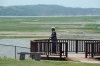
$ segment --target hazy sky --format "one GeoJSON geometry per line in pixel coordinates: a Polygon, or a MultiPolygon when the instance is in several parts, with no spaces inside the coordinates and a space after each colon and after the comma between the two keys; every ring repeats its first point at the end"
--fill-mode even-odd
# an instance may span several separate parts
{"type": "Polygon", "coordinates": [[[67,7],[76,7],[89,8],[100,8],[100,0],[0,0],[0,6],[6,6],[19,5],[31,5],[42,4],[53,5],[51,4],[56,5],[61,5],[67,7]]]}

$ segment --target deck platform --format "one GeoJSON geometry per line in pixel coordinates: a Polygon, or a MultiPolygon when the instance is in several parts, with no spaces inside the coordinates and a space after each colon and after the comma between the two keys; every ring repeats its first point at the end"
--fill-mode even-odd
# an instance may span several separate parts
{"type": "Polygon", "coordinates": [[[87,58],[84,57],[84,54],[68,54],[68,57],[62,56],[61,60],[59,57],[60,56],[50,56],[49,59],[44,55],[41,55],[42,60],[51,60],[64,61],[73,61],[77,62],[90,63],[100,63],[100,56],[96,56],[93,58],[91,58],[91,56],[87,58]]]}

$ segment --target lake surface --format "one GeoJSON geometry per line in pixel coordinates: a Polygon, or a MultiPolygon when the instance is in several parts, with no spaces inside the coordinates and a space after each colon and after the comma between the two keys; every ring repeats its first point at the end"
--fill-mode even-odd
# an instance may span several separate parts
{"type": "Polygon", "coordinates": [[[32,39],[0,39],[0,44],[9,45],[19,46],[24,47],[30,47],[30,40],[32,39]]]}
{"type": "MultiPolygon", "coordinates": [[[[17,60],[19,57],[20,56],[16,53],[23,52],[30,52],[30,48],[29,50],[30,46],[30,39],[0,39],[0,57],[14,58],[16,57],[17,60]],[[15,49],[15,46],[22,46],[20,47],[16,47],[15,49]],[[27,47],[28,48],[23,48],[23,47],[27,47]],[[8,45],[13,45],[11,46],[8,45]],[[2,46],[2,44],[3,44],[3,45],[2,46]],[[7,45],[9,46],[6,46],[7,45]],[[16,54],[16,55],[15,56],[15,54],[16,54]]],[[[26,57],[29,58],[29,57],[30,56],[26,57]]]]}

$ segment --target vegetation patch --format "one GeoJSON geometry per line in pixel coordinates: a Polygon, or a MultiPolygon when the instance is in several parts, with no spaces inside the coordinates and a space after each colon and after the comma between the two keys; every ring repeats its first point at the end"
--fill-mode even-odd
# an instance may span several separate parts
{"type": "MultiPolygon", "coordinates": [[[[84,37],[88,37],[88,38],[92,36],[85,36],[87,34],[93,34],[95,35],[100,33],[100,28],[97,27],[100,27],[100,16],[67,16],[65,17],[0,17],[0,31],[1,33],[2,31],[2,34],[0,33],[0,36],[1,38],[5,37],[4,38],[8,37],[7,38],[32,38],[38,37],[37,38],[43,37],[44,38],[49,38],[51,29],[52,26],[56,27],[57,34],[58,38],[66,38],[68,35],[68,38],[72,38],[71,34],[76,34],[74,33],[80,34],[81,32],[82,35],[79,36],[75,35],[75,38],[78,37],[76,38],[80,37],[78,38],[82,37],[80,38],[84,37]],[[19,36],[18,37],[17,32],[21,32],[25,33],[29,32],[30,33],[30,32],[34,34],[36,32],[38,33],[33,36],[29,36],[32,35],[32,34],[28,34],[28,36],[24,35],[24,34],[19,36]],[[12,37],[13,33],[8,33],[12,31],[13,31],[17,33],[15,35],[14,33],[14,37],[13,35],[12,37]],[[62,34],[61,31],[63,32],[65,36],[63,37],[59,36],[62,34]],[[41,32],[43,32],[45,33],[41,36],[40,37],[41,32]],[[4,31],[9,32],[5,34],[6,33],[3,33],[4,32],[6,32],[4,31]],[[83,32],[85,35],[82,34],[83,32]],[[10,36],[5,36],[8,35],[10,36]],[[65,34],[66,32],[66,36],[65,34]]],[[[95,37],[97,37],[96,35],[95,37]]]]}
{"type": "Polygon", "coordinates": [[[12,59],[4,58],[0,58],[0,66],[99,66],[100,64],[94,63],[84,63],[80,62],[66,61],[54,61],[50,60],[52,61],[48,60],[35,61],[33,60],[23,60],[23,61],[12,59]]]}

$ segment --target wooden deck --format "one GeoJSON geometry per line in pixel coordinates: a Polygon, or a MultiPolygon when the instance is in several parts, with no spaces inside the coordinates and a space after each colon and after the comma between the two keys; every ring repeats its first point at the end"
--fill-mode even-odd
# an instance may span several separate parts
{"type": "Polygon", "coordinates": [[[62,59],[59,58],[59,56],[50,56],[49,59],[44,55],[40,56],[42,57],[42,60],[51,60],[64,61],[76,61],[86,63],[100,63],[100,56],[96,56],[93,58],[92,59],[90,55],[87,59],[86,57],[85,59],[84,54],[68,54],[68,57],[62,56],[62,59]]]}
{"type": "Polygon", "coordinates": [[[94,56],[98,56],[96,55],[100,56],[100,40],[96,40],[86,39],[58,39],[56,46],[56,51],[60,53],[53,54],[52,49],[52,45],[53,47],[51,40],[49,39],[43,39],[41,40],[31,40],[31,42],[30,47],[31,47],[30,51],[33,52],[44,52],[44,55],[48,58],[50,59],[52,57],[56,57],[54,58],[59,57],[61,60],[64,56],[65,57],[69,58],[70,54],[69,56],[69,52],[73,52],[77,54],[78,55],[77,53],[81,53],[80,52],[84,53],[83,56],[84,54],[84,58],[90,58],[88,57],[94,58],[94,56]]]}

